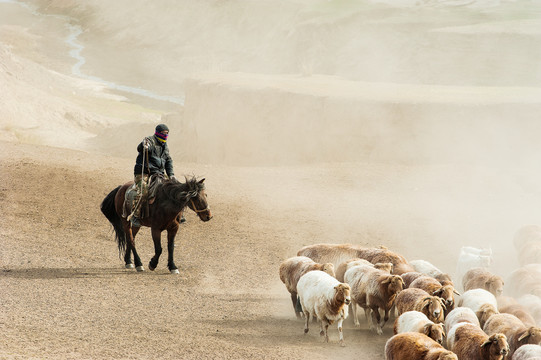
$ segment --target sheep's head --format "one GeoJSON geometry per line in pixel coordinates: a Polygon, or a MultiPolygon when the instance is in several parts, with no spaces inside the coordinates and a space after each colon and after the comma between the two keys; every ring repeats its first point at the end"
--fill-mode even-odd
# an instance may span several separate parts
{"type": "Polygon", "coordinates": [[[344,283],[340,283],[334,287],[336,294],[336,300],[340,303],[342,303],[348,305],[351,303],[351,299],[350,294],[351,289],[349,285],[344,283]]]}
{"type": "Polygon", "coordinates": [[[428,296],[423,299],[423,303],[422,309],[423,311],[431,321],[438,323],[443,322],[443,310],[445,307],[441,298],[434,296],[428,296]]]}
{"type": "Polygon", "coordinates": [[[404,282],[401,276],[397,275],[389,275],[382,281],[382,285],[387,285],[388,283],[387,289],[390,295],[398,294],[398,293],[404,289],[404,282]]]}
{"type": "Polygon", "coordinates": [[[455,301],[454,294],[460,295],[454,288],[453,286],[449,285],[445,285],[440,288],[433,293],[434,296],[437,296],[443,299],[446,309],[451,310],[453,309],[455,305],[455,301]]]}
{"type": "Polygon", "coordinates": [[[477,318],[479,319],[480,325],[482,328],[486,322],[492,315],[497,314],[500,312],[493,306],[495,305],[489,304],[487,303],[480,306],[479,310],[476,313],[477,318]]]}
{"type": "Polygon", "coordinates": [[[541,328],[537,327],[533,326],[535,327],[531,327],[526,331],[522,334],[519,336],[518,341],[522,344],[541,344],[541,328]]]}
{"type": "Polygon", "coordinates": [[[390,273],[392,273],[393,268],[393,264],[389,262],[390,263],[381,263],[377,262],[379,263],[374,264],[374,268],[390,273]]]}
{"type": "Polygon", "coordinates": [[[448,274],[442,273],[435,275],[435,279],[439,281],[443,286],[448,285],[450,285],[454,287],[454,284],[451,278],[448,274]]]}
{"type": "Polygon", "coordinates": [[[497,333],[490,336],[480,347],[489,347],[489,351],[492,356],[496,357],[501,356],[505,357],[509,352],[509,347],[506,336],[501,333],[497,333]]]}
{"type": "Polygon", "coordinates": [[[423,333],[434,340],[441,345],[443,343],[443,339],[445,336],[445,332],[442,324],[427,323],[423,328],[423,333]]]}
{"type": "Polygon", "coordinates": [[[326,264],[321,264],[323,265],[321,270],[334,277],[336,276],[335,274],[334,265],[331,263],[324,263],[326,264]]]}
{"type": "Polygon", "coordinates": [[[502,278],[499,276],[495,275],[485,282],[485,288],[490,292],[497,297],[502,295],[503,293],[504,282],[502,278]]]}

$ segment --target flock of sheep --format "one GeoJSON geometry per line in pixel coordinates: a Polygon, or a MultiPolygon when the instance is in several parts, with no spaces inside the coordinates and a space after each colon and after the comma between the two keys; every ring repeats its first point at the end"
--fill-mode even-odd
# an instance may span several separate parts
{"type": "Polygon", "coordinates": [[[294,311],[298,319],[304,318],[304,332],[308,333],[311,320],[319,322],[321,335],[329,342],[328,327],[336,322],[341,346],[345,346],[342,325],[351,310],[354,324],[360,326],[357,314],[357,306],[363,308],[368,327],[378,335],[383,334],[383,329],[390,317],[394,317],[394,336],[387,340],[384,351],[386,360],[485,360],[510,360],[541,359],[541,256],[541,226],[531,225],[519,229],[513,241],[521,267],[510,273],[506,281],[491,271],[492,257],[490,249],[463,247],[459,256],[455,280],[426,260],[407,261],[403,256],[384,247],[367,248],[348,244],[320,244],[305,246],[298,251],[297,256],[285,260],[280,266],[279,275],[291,296],[294,311]],[[460,285],[462,294],[456,289],[460,285]]]}

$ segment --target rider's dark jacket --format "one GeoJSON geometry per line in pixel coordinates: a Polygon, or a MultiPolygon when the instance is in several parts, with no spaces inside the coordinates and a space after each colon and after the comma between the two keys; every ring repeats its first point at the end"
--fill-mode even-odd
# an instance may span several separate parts
{"type": "Polygon", "coordinates": [[[143,141],[137,146],[138,155],[136,159],[136,163],[134,169],[134,175],[139,175],[142,173],[143,165],[143,158],[145,155],[145,169],[144,173],[151,175],[158,173],[164,174],[164,170],[169,177],[174,176],[173,167],[173,162],[168,149],[167,143],[163,143],[158,140],[155,135],[145,138],[149,140],[148,157],[148,168],[147,165],[146,154],[144,155],[143,141]]]}

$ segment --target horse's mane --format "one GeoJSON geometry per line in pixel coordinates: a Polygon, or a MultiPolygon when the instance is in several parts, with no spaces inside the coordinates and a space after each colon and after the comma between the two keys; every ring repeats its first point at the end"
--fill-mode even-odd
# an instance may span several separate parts
{"type": "Polygon", "coordinates": [[[204,190],[204,183],[200,183],[195,176],[189,178],[185,177],[186,181],[185,183],[173,180],[165,181],[161,184],[157,190],[157,197],[164,197],[175,200],[181,202],[187,202],[191,198],[196,197],[200,191],[204,190]]]}

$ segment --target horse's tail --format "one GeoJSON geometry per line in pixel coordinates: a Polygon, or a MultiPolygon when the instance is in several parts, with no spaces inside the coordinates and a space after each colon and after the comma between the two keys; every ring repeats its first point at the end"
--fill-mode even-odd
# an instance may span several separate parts
{"type": "Polygon", "coordinates": [[[121,219],[116,211],[115,202],[115,197],[121,186],[119,186],[111,191],[104,199],[101,204],[101,210],[102,212],[112,225],[115,232],[115,236],[118,246],[119,252],[119,256],[123,256],[125,253],[127,245],[127,235],[124,230],[121,219]]]}

